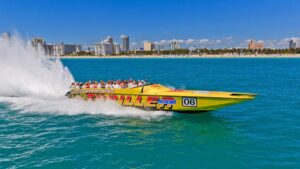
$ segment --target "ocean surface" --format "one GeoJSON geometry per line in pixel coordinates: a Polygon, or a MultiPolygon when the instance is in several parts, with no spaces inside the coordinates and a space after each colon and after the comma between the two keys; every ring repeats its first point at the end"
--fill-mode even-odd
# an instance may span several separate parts
{"type": "MultiPolygon", "coordinates": [[[[180,114],[175,112],[147,111],[121,107],[113,103],[89,103],[67,99],[62,96],[56,99],[43,97],[41,92],[32,96],[0,96],[0,168],[133,168],[137,169],[150,168],[207,168],[211,169],[220,168],[236,169],[255,168],[282,168],[293,169],[300,168],[300,59],[187,59],[65,59],[61,61],[69,69],[76,81],[120,79],[142,79],[180,89],[187,89],[229,91],[254,93],[258,95],[255,100],[206,113],[192,114],[180,114]]],[[[34,86],[40,79],[30,79],[27,86],[34,86]]],[[[25,76],[13,77],[20,80],[25,76]]],[[[30,88],[31,92],[37,93],[34,88],[30,88]]],[[[47,79],[48,75],[44,74],[43,80],[47,79]]],[[[13,71],[11,76],[16,76],[13,71]]]]}

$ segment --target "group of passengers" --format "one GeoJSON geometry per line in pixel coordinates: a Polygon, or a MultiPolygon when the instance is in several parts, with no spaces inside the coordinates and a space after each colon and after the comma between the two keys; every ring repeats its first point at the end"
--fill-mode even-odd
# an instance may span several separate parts
{"type": "Polygon", "coordinates": [[[95,88],[110,89],[127,88],[131,88],[143,86],[147,84],[146,80],[133,80],[129,79],[131,80],[120,80],[112,81],[114,80],[109,80],[106,82],[105,82],[102,80],[98,82],[96,81],[88,81],[84,83],[80,82],[73,82],[70,87],[72,89],[86,89],[95,88]]]}

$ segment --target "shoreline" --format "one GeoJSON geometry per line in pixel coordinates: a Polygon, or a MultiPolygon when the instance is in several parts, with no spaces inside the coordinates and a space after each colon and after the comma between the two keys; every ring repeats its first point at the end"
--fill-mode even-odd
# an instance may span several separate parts
{"type": "Polygon", "coordinates": [[[112,58],[119,59],[140,59],[147,58],[151,59],[160,58],[162,59],[167,58],[300,58],[300,54],[277,54],[267,55],[261,54],[263,55],[126,55],[116,56],[112,55],[102,56],[69,56],[71,55],[63,56],[59,56],[56,58],[67,59],[114,59],[112,58]]]}

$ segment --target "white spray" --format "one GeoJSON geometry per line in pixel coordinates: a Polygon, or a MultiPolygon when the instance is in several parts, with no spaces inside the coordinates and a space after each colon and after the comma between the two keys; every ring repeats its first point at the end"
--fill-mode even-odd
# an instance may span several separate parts
{"type": "Polygon", "coordinates": [[[0,102],[8,102],[12,110],[17,110],[21,112],[48,113],[69,114],[69,115],[86,113],[84,114],[98,114],[124,117],[137,117],[147,119],[151,119],[172,114],[159,111],[145,111],[133,108],[128,108],[122,107],[112,102],[87,102],[80,100],[69,99],[64,96],[68,89],[70,83],[74,81],[72,75],[66,67],[65,68],[59,59],[50,59],[44,54],[42,50],[37,50],[29,44],[25,43],[14,35],[10,40],[0,39],[0,102]]]}
{"type": "Polygon", "coordinates": [[[14,36],[9,40],[0,39],[0,80],[1,78],[0,87],[0,96],[26,96],[49,97],[53,97],[62,96],[67,90],[69,85],[73,80],[71,73],[66,69],[58,59],[51,60],[46,57],[41,50],[37,50],[29,44],[28,45],[14,36]]]}

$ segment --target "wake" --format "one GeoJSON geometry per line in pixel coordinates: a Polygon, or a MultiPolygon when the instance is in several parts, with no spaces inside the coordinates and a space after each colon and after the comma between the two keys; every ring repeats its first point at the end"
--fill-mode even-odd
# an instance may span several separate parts
{"type": "Polygon", "coordinates": [[[9,104],[12,110],[17,110],[21,112],[66,114],[70,115],[85,114],[97,114],[122,117],[136,117],[146,119],[151,119],[170,115],[172,114],[161,111],[145,111],[134,108],[127,107],[123,107],[114,102],[107,101],[87,102],[75,99],[69,99],[64,96],[69,89],[69,85],[74,81],[74,79],[70,71],[62,63],[59,59],[47,57],[41,49],[32,48],[31,44],[23,42],[20,38],[14,36],[9,40],[0,39],[0,92],[0,102],[9,104]]]}

